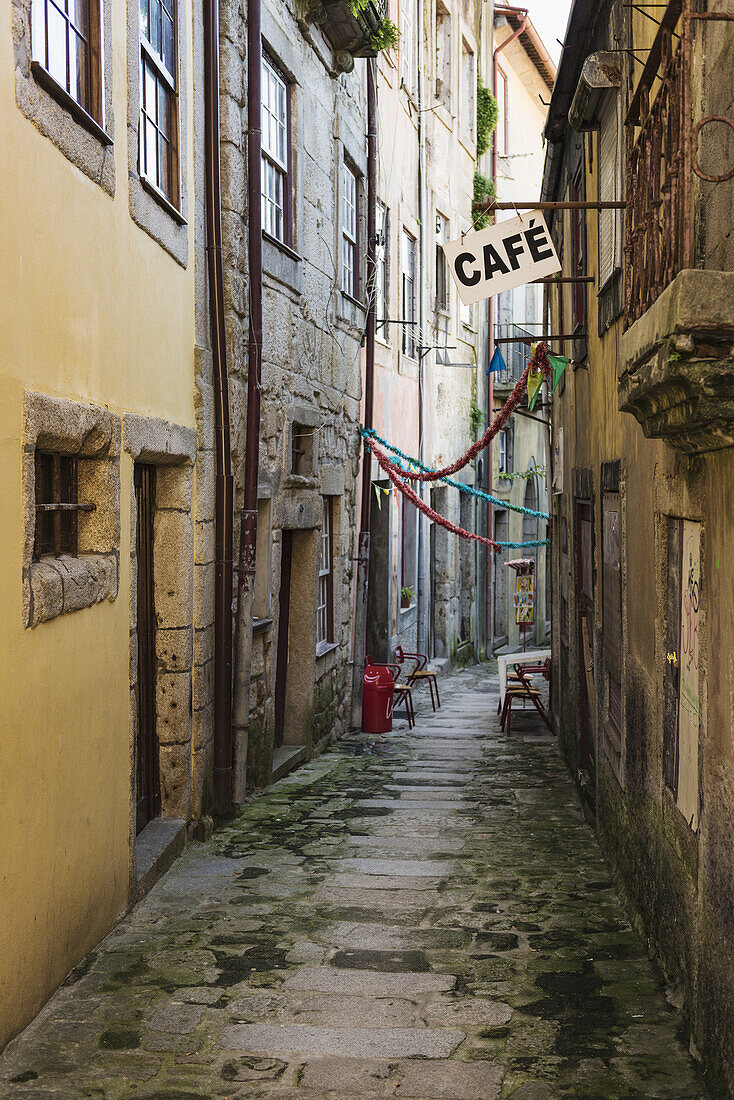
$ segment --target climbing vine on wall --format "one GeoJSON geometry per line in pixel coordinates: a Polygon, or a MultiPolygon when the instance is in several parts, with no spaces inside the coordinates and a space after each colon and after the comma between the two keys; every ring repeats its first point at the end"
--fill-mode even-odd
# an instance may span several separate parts
{"type": "MultiPolygon", "coordinates": [[[[477,169],[474,174],[473,185],[473,202],[476,203],[480,202],[487,197],[495,197],[496,193],[495,181],[484,175],[477,169]]],[[[474,229],[479,230],[486,228],[491,222],[492,216],[490,212],[485,212],[476,217],[473,223],[474,229]]]]}
{"type": "Polygon", "coordinates": [[[477,98],[476,102],[477,122],[477,158],[481,157],[489,147],[491,137],[496,127],[498,119],[498,105],[494,96],[479,76],[477,83],[477,98]]]}

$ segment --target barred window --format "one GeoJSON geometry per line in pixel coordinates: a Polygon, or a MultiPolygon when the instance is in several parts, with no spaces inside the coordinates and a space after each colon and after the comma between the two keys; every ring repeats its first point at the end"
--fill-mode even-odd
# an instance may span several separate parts
{"type": "Polygon", "coordinates": [[[287,83],[268,58],[262,58],[262,158],[261,165],[262,227],[264,231],[284,243],[290,243],[291,235],[289,189],[289,104],[287,83]]]}
{"type": "Polygon", "coordinates": [[[139,168],[141,176],[173,204],[178,206],[178,127],[176,97],[177,46],[175,20],[175,0],[140,0],[141,91],[139,145],[139,168]]]}
{"type": "Polygon", "coordinates": [[[94,510],[94,504],[78,504],[78,466],[76,456],[71,456],[37,451],[35,455],[35,481],[36,517],[34,547],[34,559],[38,560],[45,555],[76,555],[78,551],[78,512],[94,510]]]}
{"type": "Polygon", "coordinates": [[[357,298],[359,294],[359,250],[358,246],[359,194],[357,176],[347,164],[343,162],[342,169],[342,231],[341,288],[343,292],[357,298]]]}

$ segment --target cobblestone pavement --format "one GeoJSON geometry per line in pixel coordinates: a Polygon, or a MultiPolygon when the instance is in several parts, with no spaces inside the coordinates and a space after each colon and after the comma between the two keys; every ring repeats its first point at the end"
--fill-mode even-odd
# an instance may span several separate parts
{"type": "Polygon", "coordinates": [[[192,845],[141,905],[108,936],[0,1059],[0,1096],[20,1098],[133,1097],[161,1100],[276,1097],[280,1100],[358,1100],[381,1097],[463,1100],[578,1098],[698,1098],[706,1096],[656,975],[623,913],[606,867],[553,743],[530,717],[519,721],[508,739],[498,731],[496,681],[484,668],[467,670],[444,681],[440,713],[423,712],[416,729],[381,738],[356,734],[251,801],[240,818],[206,845],[192,845]]]}

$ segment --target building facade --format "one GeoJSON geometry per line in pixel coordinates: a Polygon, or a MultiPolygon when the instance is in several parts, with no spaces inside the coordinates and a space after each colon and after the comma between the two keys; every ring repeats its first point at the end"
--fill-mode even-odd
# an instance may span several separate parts
{"type": "Polygon", "coordinates": [[[579,281],[550,290],[551,331],[575,334],[565,350],[574,359],[553,397],[553,710],[564,749],[643,934],[664,970],[715,1095],[734,1095],[734,931],[732,829],[734,810],[733,676],[734,600],[727,568],[734,537],[734,415],[731,360],[733,274],[731,149],[713,116],[731,118],[731,82],[715,75],[729,70],[734,41],[730,17],[697,19],[686,2],[660,11],[660,26],[615,0],[603,5],[575,4],[549,114],[543,199],[627,204],[598,210],[556,211],[552,228],[566,276],[579,281]]]}
{"type": "Polygon", "coordinates": [[[138,892],[160,853],[183,843],[198,794],[192,714],[197,705],[199,651],[195,643],[194,527],[207,494],[206,474],[198,467],[194,366],[197,241],[195,190],[199,117],[194,93],[201,15],[187,3],[125,6],[85,0],[67,11],[44,0],[20,0],[7,5],[0,43],[0,122],[5,166],[0,187],[5,229],[0,270],[3,304],[3,495],[7,508],[0,557],[6,611],[2,628],[3,768],[8,829],[2,853],[2,934],[0,1046],[29,1021],[53,989],[97,942],[138,892]]]}
{"type": "MultiPolygon", "coordinates": [[[[543,130],[556,67],[524,9],[498,8],[495,19],[493,79],[498,113],[491,154],[497,199],[528,203],[540,194],[543,166],[543,130]]],[[[541,542],[547,538],[548,523],[538,512],[547,514],[546,460],[548,436],[545,411],[539,402],[531,420],[522,406],[492,442],[491,494],[507,502],[508,507],[493,506],[493,537],[499,542],[541,542]]],[[[489,618],[493,651],[506,647],[512,650],[523,644],[543,645],[550,629],[550,606],[547,597],[547,550],[546,546],[508,549],[492,556],[489,618]],[[516,573],[504,563],[522,556],[534,562],[534,625],[517,626],[513,597],[516,573]]],[[[506,370],[493,373],[493,404],[495,412],[501,408],[525,369],[531,353],[530,345],[543,331],[543,287],[534,283],[498,295],[491,311],[492,335],[505,360],[506,370]]],[[[498,219],[516,217],[514,210],[498,212],[498,219]]]]}
{"type": "MultiPolygon", "coordinates": [[[[483,34],[488,33],[482,5],[402,0],[392,15],[401,31],[400,48],[378,59],[378,177],[374,428],[381,437],[428,465],[442,465],[466,450],[475,437],[471,408],[476,404],[479,344],[478,310],[462,308],[440,246],[471,227],[474,174],[477,154],[476,113],[477,82],[484,74],[483,34]]],[[[477,638],[476,547],[435,525],[393,489],[373,460],[367,629],[367,651],[374,659],[389,660],[396,645],[447,660],[473,654],[477,638]]],[[[474,498],[451,487],[435,484],[424,488],[423,499],[436,511],[469,530],[478,530],[474,498]]],[[[476,484],[473,464],[457,474],[457,479],[476,484]]]]}

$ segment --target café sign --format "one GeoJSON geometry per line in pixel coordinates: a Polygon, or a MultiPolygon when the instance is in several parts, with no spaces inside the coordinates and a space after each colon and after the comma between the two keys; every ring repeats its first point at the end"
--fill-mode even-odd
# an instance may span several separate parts
{"type": "Polygon", "coordinates": [[[444,252],[462,302],[467,305],[559,272],[562,268],[542,214],[538,211],[529,211],[509,220],[501,221],[477,233],[467,233],[461,238],[443,245],[444,252]]]}

